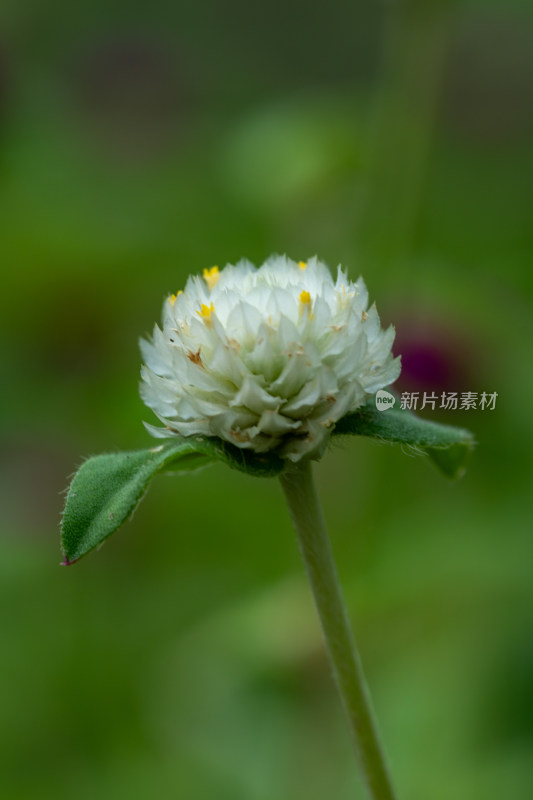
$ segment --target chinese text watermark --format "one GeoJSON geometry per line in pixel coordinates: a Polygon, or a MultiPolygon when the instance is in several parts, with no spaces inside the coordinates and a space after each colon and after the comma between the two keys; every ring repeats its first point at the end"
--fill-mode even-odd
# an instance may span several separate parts
{"type": "MultiPolygon", "coordinates": [[[[449,410],[495,410],[498,392],[449,392],[444,391],[439,393],[433,392],[403,392],[399,399],[399,405],[401,409],[416,410],[422,410],[428,408],[432,410],[438,409],[449,410]]],[[[376,393],[376,409],[383,411],[393,407],[398,399],[386,390],[381,390],[376,393]]]]}

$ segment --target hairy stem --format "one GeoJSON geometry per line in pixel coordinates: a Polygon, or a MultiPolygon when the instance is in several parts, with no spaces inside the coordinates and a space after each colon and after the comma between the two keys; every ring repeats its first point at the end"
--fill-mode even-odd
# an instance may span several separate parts
{"type": "Polygon", "coordinates": [[[396,800],[394,794],[372,712],[368,690],[343,599],[332,552],[321,509],[314,485],[310,462],[305,460],[282,474],[280,478],[299,540],[300,548],[310,582],[334,676],[353,738],[359,764],[372,800],[396,800]]]}

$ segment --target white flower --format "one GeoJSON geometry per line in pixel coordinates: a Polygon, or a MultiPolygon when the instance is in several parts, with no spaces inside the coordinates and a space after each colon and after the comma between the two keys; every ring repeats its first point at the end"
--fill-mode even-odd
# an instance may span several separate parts
{"type": "Polygon", "coordinates": [[[340,418],[362,405],[371,394],[395,381],[400,371],[400,360],[392,358],[393,328],[382,331],[375,305],[367,310],[367,291],[362,278],[353,283],[339,266],[336,282],[326,266],[315,258],[297,263],[285,257],[273,256],[257,269],[248,261],[204,271],[204,276],[189,277],[184,290],[165,299],[162,330],[156,325],[152,342],[141,340],[143,359],[141,397],[166,427],[146,426],[157,437],[201,435],[222,438],[231,444],[257,452],[274,451],[292,461],[321,455],[333,426],[340,418]]]}

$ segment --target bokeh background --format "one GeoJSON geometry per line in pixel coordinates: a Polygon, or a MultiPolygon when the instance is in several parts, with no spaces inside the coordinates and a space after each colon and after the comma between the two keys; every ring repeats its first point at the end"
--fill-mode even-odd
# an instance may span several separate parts
{"type": "Polygon", "coordinates": [[[3,796],[11,800],[190,798],[201,800],[346,800],[363,797],[287,513],[276,481],[253,479],[218,465],[187,477],[157,477],[135,517],[98,552],[71,568],[59,568],[58,521],[67,479],[85,455],[150,446],[141,421],[151,417],[138,398],[138,337],[150,332],[167,294],[181,287],[189,273],[247,257],[258,263],[275,250],[299,260],[317,253],[334,268],[339,261],[365,278],[385,324],[394,322],[405,366],[398,390],[499,392],[495,410],[423,413],[473,430],[479,443],[465,478],[453,485],[422,458],[361,439],[337,443],[315,469],[325,513],[400,797],[412,800],[526,800],[533,796],[533,658],[531,506],[531,306],[533,239],[533,9],[525,0],[407,0],[252,4],[243,0],[111,5],[100,0],[38,3],[5,1],[0,12],[1,485],[0,490],[0,755],[3,796]]]}

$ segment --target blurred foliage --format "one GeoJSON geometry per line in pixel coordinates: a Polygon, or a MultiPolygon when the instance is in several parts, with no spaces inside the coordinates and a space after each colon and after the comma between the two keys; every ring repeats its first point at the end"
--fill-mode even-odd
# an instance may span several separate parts
{"type": "Polygon", "coordinates": [[[89,453],[150,446],[140,421],[150,417],[137,395],[138,337],[150,331],[166,294],[180,287],[189,273],[246,256],[259,263],[273,250],[301,258],[314,254],[364,275],[385,323],[395,322],[405,367],[397,389],[498,391],[495,411],[427,412],[432,419],[471,428],[479,443],[463,481],[449,485],[421,459],[365,440],[336,441],[316,472],[333,543],[400,795],[413,800],[530,799],[533,789],[533,661],[531,555],[531,374],[526,343],[531,336],[533,145],[531,7],[527,2],[407,0],[392,3],[311,5],[224,3],[110,7],[102,2],[19,4],[3,3],[0,45],[0,356],[2,367],[0,546],[3,657],[0,662],[2,793],[11,800],[170,797],[227,800],[316,800],[362,796],[290,525],[276,480],[259,481],[217,465],[193,475],[157,479],[133,520],[96,555],[72,569],[59,569],[58,519],[68,475],[89,453]]]}

